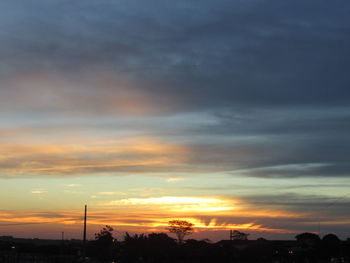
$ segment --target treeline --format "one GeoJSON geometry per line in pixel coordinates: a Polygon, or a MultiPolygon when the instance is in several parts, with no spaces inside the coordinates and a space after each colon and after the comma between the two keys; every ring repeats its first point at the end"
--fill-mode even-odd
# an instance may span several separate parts
{"type": "Polygon", "coordinates": [[[173,239],[164,233],[140,234],[130,235],[126,233],[123,241],[119,242],[115,241],[110,233],[98,234],[95,241],[89,243],[89,256],[100,262],[108,262],[112,261],[124,263],[144,262],[151,263],[162,262],[166,263],[169,262],[173,263],[182,262],[190,263],[236,262],[268,263],[287,262],[315,263],[332,262],[350,262],[350,240],[342,241],[334,234],[328,234],[321,239],[318,235],[311,233],[304,233],[297,235],[295,241],[271,241],[261,238],[257,240],[248,240],[239,236],[234,240],[225,240],[213,243],[208,240],[200,240],[188,239],[183,242],[173,239]]]}
{"type": "Polygon", "coordinates": [[[188,239],[180,242],[164,233],[134,234],[125,233],[123,240],[116,240],[113,236],[113,229],[107,226],[95,235],[95,239],[88,242],[86,246],[86,257],[84,262],[83,253],[84,249],[81,241],[66,241],[62,243],[47,245],[36,245],[25,243],[17,243],[13,241],[0,241],[0,262],[8,262],[27,263],[34,262],[39,263],[53,262],[51,263],[88,262],[149,263],[209,263],[217,262],[230,263],[234,262],[239,263],[247,262],[262,263],[303,263],[350,262],[350,240],[342,241],[335,235],[329,234],[322,238],[312,233],[304,233],[297,235],[294,241],[271,241],[261,238],[257,240],[238,239],[234,240],[225,240],[213,243],[208,240],[200,240],[188,239]]]}

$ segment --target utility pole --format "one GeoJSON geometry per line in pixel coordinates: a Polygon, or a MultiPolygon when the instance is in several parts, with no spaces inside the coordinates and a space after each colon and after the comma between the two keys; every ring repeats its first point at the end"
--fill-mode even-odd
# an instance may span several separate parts
{"type": "Polygon", "coordinates": [[[87,211],[87,205],[85,205],[84,219],[84,223],[83,238],[83,262],[85,262],[86,256],[86,227],[87,211]]]}
{"type": "Polygon", "coordinates": [[[62,238],[61,247],[61,255],[65,254],[64,253],[64,233],[62,230],[61,235],[61,240],[62,238]]]}

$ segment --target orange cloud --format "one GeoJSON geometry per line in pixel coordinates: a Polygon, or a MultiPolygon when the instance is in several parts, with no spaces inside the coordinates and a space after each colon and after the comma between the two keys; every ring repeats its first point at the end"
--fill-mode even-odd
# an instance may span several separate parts
{"type": "Polygon", "coordinates": [[[94,114],[98,113],[111,114],[121,116],[145,116],[159,113],[159,106],[155,101],[155,97],[140,87],[140,84],[135,82],[120,75],[116,77],[115,72],[100,71],[93,74],[80,74],[78,79],[71,76],[69,77],[58,74],[48,74],[44,72],[37,71],[33,72],[28,71],[14,74],[6,79],[6,84],[10,87],[6,93],[6,99],[20,106],[29,107],[34,110],[38,111],[44,109],[49,111],[53,109],[56,113],[64,115],[68,113],[73,114],[94,114]],[[81,92],[82,85],[85,91],[91,92],[81,92]]]}
{"type": "Polygon", "coordinates": [[[42,175],[89,174],[108,172],[129,172],[131,171],[141,173],[153,170],[167,170],[168,168],[184,161],[186,155],[187,149],[181,145],[171,144],[148,138],[136,138],[132,139],[111,140],[103,141],[79,141],[71,142],[63,141],[54,144],[44,143],[39,143],[35,144],[31,143],[14,144],[5,143],[1,144],[0,162],[2,173],[8,176],[42,175]]]}
{"type": "Polygon", "coordinates": [[[113,201],[107,203],[104,205],[119,206],[155,206],[159,209],[165,210],[173,212],[215,212],[233,210],[234,206],[230,201],[222,199],[214,198],[188,197],[162,196],[164,197],[150,198],[131,198],[113,201]]]}

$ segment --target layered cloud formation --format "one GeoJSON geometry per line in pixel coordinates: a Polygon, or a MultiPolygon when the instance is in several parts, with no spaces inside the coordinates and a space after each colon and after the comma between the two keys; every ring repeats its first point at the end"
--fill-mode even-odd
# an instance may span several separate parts
{"type": "MultiPolygon", "coordinates": [[[[171,196],[175,198],[232,198],[247,201],[251,210],[263,203],[265,208],[300,215],[291,226],[275,227],[276,222],[263,220],[265,229],[307,230],[308,218],[313,218],[313,222],[344,222],[344,207],[348,202],[350,140],[349,79],[349,49],[350,5],[342,1],[266,1],[258,0],[236,1],[169,1],[151,0],[144,3],[135,0],[105,1],[40,1],[1,1],[0,6],[0,53],[1,59],[0,74],[0,175],[3,185],[12,184],[6,179],[23,180],[66,180],[64,184],[72,184],[72,178],[79,178],[79,184],[84,185],[86,178],[100,178],[107,181],[127,177],[129,181],[125,197],[116,200],[106,193],[102,203],[119,204],[138,202],[137,207],[148,202],[171,196]],[[173,191],[172,195],[161,194],[145,197],[131,190],[140,176],[165,179],[155,187],[173,191]],[[310,211],[310,207],[326,207],[329,214],[312,209],[313,216],[303,217],[304,211],[310,211]],[[212,186],[206,183],[211,178],[219,178],[212,186]]],[[[44,198],[53,190],[31,184],[26,190],[44,198]]],[[[219,220],[221,210],[215,210],[216,204],[212,209],[211,219],[219,220]]],[[[100,192],[109,193],[124,191],[120,189],[109,189],[101,187],[100,192]]],[[[90,188],[84,190],[87,196],[101,197],[90,188]]],[[[48,204],[40,204],[37,208],[47,210],[48,204]]],[[[225,216],[238,217],[228,209],[225,216]]],[[[344,227],[335,230],[350,235],[344,227]]],[[[251,218],[239,224],[256,222],[251,218]]],[[[4,191],[5,198],[10,194],[4,191]]]]}

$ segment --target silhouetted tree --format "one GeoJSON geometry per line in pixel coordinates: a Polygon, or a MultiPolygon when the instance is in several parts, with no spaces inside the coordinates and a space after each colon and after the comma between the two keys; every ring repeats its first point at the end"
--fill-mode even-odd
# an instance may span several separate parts
{"type": "Polygon", "coordinates": [[[110,261],[113,256],[113,250],[115,242],[114,238],[113,237],[113,233],[114,229],[110,226],[106,225],[106,226],[102,228],[99,232],[95,233],[95,241],[90,242],[88,249],[93,257],[97,258],[101,261],[103,262],[110,261]]]}
{"type": "Polygon", "coordinates": [[[322,239],[323,242],[332,243],[338,243],[336,244],[340,243],[340,239],[334,234],[329,234],[325,235],[322,239]]]}
{"type": "Polygon", "coordinates": [[[248,238],[249,234],[245,233],[235,230],[232,232],[232,236],[231,236],[233,240],[248,240],[248,238]]]}
{"type": "Polygon", "coordinates": [[[172,220],[168,222],[168,226],[167,230],[172,233],[176,234],[179,244],[182,244],[183,240],[185,236],[191,234],[194,230],[193,228],[194,224],[184,220],[172,220]]]}
{"type": "Polygon", "coordinates": [[[147,236],[144,234],[138,234],[130,235],[127,231],[124,236],[124,249],[123,247],[124,254],[123,261],[126,262],[142,262],[148,252],[146,246],[147,236]]]}
{"type": "Polygon", "coordinates": [[[175,254],[173,251],[175,247],[176,243],[174,239],[169,237],[166,233],[152,233],[148,235],[142,234],[138,234],[130,235],[129,233],[125,233],[124,238],[124,243],[123,250],[122,261],[127,263],[132,262],[167,262],[175,254]]]}
{"type": "Polygon", "coordinates": [[[321,240],[319,236],[318,235],[313,233],[312,233],[307,232],[296,235],[295,237],[298,242],[309,244],[313,244],[317,243],[321,240]]]}
{"type": "Polygon", "coordinates": [[[104,242],[108,243],[113,242],[114,238],[113,237],[113,233],[112,233],[114,230],[111,226],[107,225],[101,229],[98,233],[95,233],[95,240],[102,242],[104,242]]]}
{"type": "Polygon", "coordinates": [[[298,259],[302,262],[316,262],[319,258],[321,253],[320,249],[321,249],[320,245],[321,241],[320,237],[317,234],[305,232],[306,233],[302,233],[295,236],[299,244],[302,249],[302,251],[300,254],[300,259],[298,259]]]}
{"type": "Polygon", "coordinates": [[[144,234],[134,234],[132,237],[127,231],[124,236],[125,243],[126,242],[132,242],[137,241],[144,240],[148,237],[144,234]]]}
{"type": "Polygon", "coordinates": [[[149,242],[155,245],[174,245],[175,243],[175,239],[169,237],[167,234],[163,233],[152,233],[148,235],[148,242],[149,242]]]}
{"type": "Polygon", "coordinates": [[[188,262],[199,262],[203,263],[210,262],[218,262],[216,258],[212,256],[214,255],[215,257],[215,253],[213,250],[213,245],[205,240],[203,240],[188,239],[183,243],[185,244],[181,247],[187,261],[188,262]]]}
{"type": "Polygon", "coordinates": [[[322,240],[322,251],[324,256],[328,259],[329,259],[332,257],[338,256],[340,252],[340,248],[341,242],[339,238],[334,234],[328,234],[324,236],[322,240]]]}

